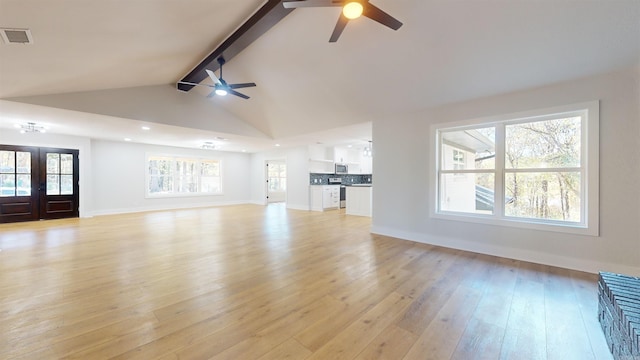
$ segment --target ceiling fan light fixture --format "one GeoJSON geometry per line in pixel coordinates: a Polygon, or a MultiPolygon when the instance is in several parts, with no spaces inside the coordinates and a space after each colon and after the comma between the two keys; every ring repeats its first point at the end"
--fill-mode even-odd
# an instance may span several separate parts
{"type": "Polygon", "coordinates": [[[361,16],[364,10],[363,6],[360,2],[356,1],[352,1],[345,4],[342,11],[344,16],[349,19],[352,20],[357,18],[361,16]]]}
{"type": "Polygon", "coordinates": [[[228,93],[226,89],[222,88],[216,88],[215,90],[215,94],[221,96],[226,96],[228,93]]]}

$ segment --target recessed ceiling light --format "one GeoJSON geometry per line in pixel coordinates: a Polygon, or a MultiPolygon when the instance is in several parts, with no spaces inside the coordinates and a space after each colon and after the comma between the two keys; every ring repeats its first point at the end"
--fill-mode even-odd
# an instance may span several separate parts
{"type": "Polygon", "coordinates": [[[129,138],[124,138],[124,141],[130,141],[133,139],[129,138]]]}
{"type": "Polygon", "coordinates": [[[346,146],[349,148],[352,148],[354,146],[350,144],[351,145],[346,146]]]}
{"type": "Polygon", "coordinates": [[[242,149],[242,152],[246,152],[246,149],[242,149]]]}
{"type": "Polygon", "coordinates": [[[276,147],[280,147],[280,144],[275,144],[276,147]]]}
{"type": "Polygon", "coordinates": [[[142,126],[141,129],[144,130],[150,130],[150,127],[146,126],[142,126]]]}

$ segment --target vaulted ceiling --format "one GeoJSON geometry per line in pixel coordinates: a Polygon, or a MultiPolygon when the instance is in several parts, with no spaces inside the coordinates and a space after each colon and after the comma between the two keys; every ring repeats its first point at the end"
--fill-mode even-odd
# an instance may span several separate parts
{"type": "Polygon", "coordinates": [[[30,28],[35,43],[28,45],[0,44],[0,127],[5,129],[20,121],[46,122],[54,132],[118,140],[142,123],[153,123],[155,134],[140,134],[136,141],[189,147],[214,135],[238,139],[239,146],[257,151],[272,145],[276,141],[291,145],[314,141],[363,141],[371,137],[370,122],[375,119],[388,120],[429,107],[531,88],[611,71],[640,64],[640,0],[597,1],[553,0],[371,0],[376,5],[405,23],[397,32],[365,18],[350,22],[337,43],[328,42],[340,8],[297,9],[224,65],[224,78],[230,82],[255,82],[259,86],[242,90],[252,98],[248,100],[228,96],[207,99],[208,89],[198,88],[186,93],[177,91],[174,85],[265,3],[261,0],[159,0],[115,1],[93,0],[0,0],[0,28],[30,28]]]}

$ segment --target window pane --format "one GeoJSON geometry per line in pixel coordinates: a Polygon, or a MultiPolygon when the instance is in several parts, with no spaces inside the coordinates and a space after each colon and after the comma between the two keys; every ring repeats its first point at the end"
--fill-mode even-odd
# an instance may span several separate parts
{"type": "Polygon", "coordinates": [[[61,187],[60,194],[63,195],[68,195],[73,194],[73,175],[61,175],[61,187]]]}
{"type": "Polygon", "coordinates": [[[47,173],[50,174],[58,174],[60,173],[59,160],[59,154],[55,153],[47,153],[46,156],[47,173]]]}
{"type": "Polygon", "coordinates": [[[494,173],[455,173],[441,175],[440,190],[440,211],[450,211],[483,214],[493,214],[495,194],[494,196],[494,173]]]}
{"type": "Polygon", "coordinates": [[[31,194],[31,175],[27,174],[18,174],[17,176],[16,174],[17,182],[17,195],[20,196],[30,196],[31,194]]]}
{"type": "Polygon", "coordinates": [[[187,175],[192,176],[196,175],[196,162],[194,161],[184,160],[180,160],[176,162],[177,164],[177,170],[178,174],[183,175],[187,175]]]}
{"type": "Polygon", "coordinates": [[[16,153],[17,159],[17,173],[28,174],[32,173],[31,172],[31,153],[29,152],[18,152],[16,153]]]}
{"type": "Polygon", "coordinates": [[[150,176],[149,193],[169,193],[173,191],[173,178],[170,176],[150,176]]]}
{"type": "Polygon", "coordinates": [[[505,216],[575,222],[580,222],[581,194],[580,172],[563,172],[559,173],[543,172],[541,173],[507,173],[505,181],[505,193],[507,197],[507,203],[505,207],[505,216]]]}
{"type": "Polygon", "coordinates": [[[441,169],[446,170],[459,170],[464,169],[468,170],[475,169],[493,169],[495,166],[495,127],[482,128],[442,132],[441,161],[441,169]]]}
{"type": "Polygon", "coordinates": [[[0,151],[0,173],[15,173],[15,152],[13,151],[0,151]]]}
{"type": "Polygon", "coordinates": [[[215,177],[202,177],[201,180],[201,192],[212,193],[217,193],[221,192],[220,179],[221,178],[215,177]]]}
{"type": "Polygon", "coordinates": [[[269,178],[269,187],[268,187],[270,191],[279,191],[280,189],[280,183],[279,178],[269,178]]]}
{"type": "Polygon", "coordinates": [[[47,178],[46,185],[46,195],[59,195],[60,193],[60,175],[52,175],[48,174],[46,178],[47,178]]]}
{"type": "Polygon", "coordinates": [[[505,168],[511,169],[516,168],[545,168],[580,167],[581,135],[581,116],[570,118],[533,122],[505,126],[506,145],[505,168]]]}
{"type": "Polygon", "coordinates": [[[0,196],[5,197],[16,196],[15,187],[15,175],[13,174],[1,174],[0,177],[0,196]]]}
{"type": "Polygon", "coordinates": [[[71,175],[73,174],[73,155],[71,154],[60,154],[61,168],[60,174],[64,174],[71,175]]]}
{"type": "Polygon", "coordinates": [[[197,192],[197,187],[196,178],[192,176],[183,176],[178,178],[176,191],[179,192],[197,192]]]}
{"type": "Polygon", "coordinates": [[[219,163],[216,161],[204,161],[202,162],[201,163],[201,175],[206,176],[219,176],[219,163]]]}
{"type": "Polygon", "coordinates": [[[149,175],[170,175],[172,172],[172,162],[170,159],[162,158],[151,158],[149,161],[149,175]]]}

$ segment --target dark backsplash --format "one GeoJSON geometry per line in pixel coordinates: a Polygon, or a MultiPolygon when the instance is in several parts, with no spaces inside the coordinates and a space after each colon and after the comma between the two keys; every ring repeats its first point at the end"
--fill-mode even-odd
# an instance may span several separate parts
{"type": "Polygon", "coordinates": [[[357,184],[368,184],[372,183],[372,174],[354,175],[343,175],[328,174],[310,173],[310,185],[329,185],[328,178],[341,178],[344,185],[357,184]]]}

